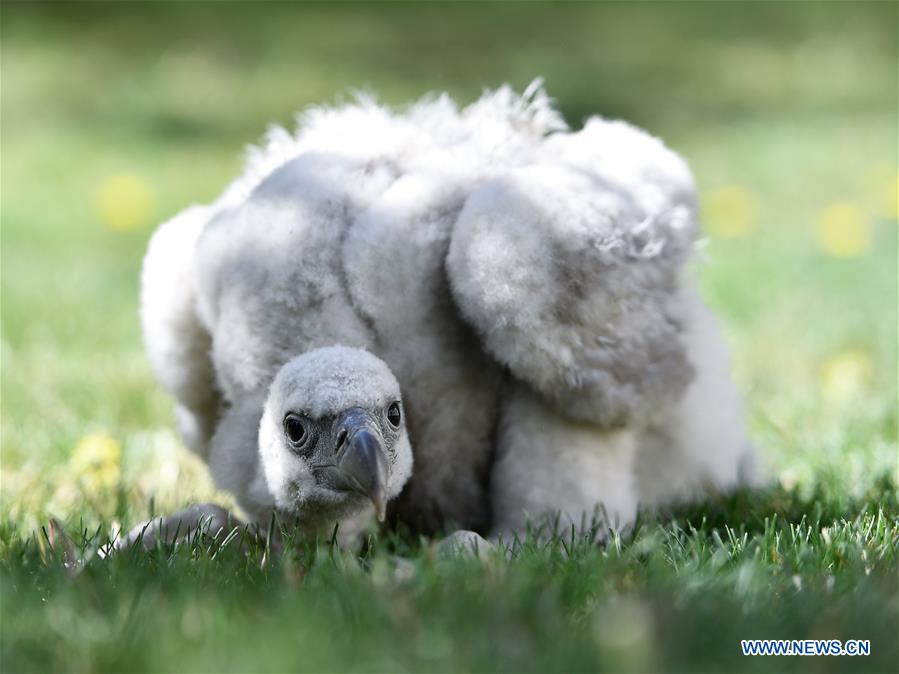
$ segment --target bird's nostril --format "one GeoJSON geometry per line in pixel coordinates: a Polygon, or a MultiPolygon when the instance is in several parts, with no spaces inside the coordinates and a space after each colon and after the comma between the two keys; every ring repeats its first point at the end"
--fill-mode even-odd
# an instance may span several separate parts
{"type": "Polygon", "coordinates": [[[336,440],[336,448],[337,452],[340,452],[346,443],[348,434],[346,429],[341,429],[338,434],[336,440]]]}

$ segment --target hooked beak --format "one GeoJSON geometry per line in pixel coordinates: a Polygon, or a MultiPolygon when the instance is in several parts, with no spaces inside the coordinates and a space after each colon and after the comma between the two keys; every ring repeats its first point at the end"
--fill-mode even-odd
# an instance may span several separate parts
{"type": "Polygon", "coordinates": [[[358,493],[370,499],[374,506],[379,521],[384,521],[386,505],[387,464],[380,441],[364,422],[349,419],[345,429],[348,438],[338,450],[336,465],[329,470],[334,489],[358,493]]]}

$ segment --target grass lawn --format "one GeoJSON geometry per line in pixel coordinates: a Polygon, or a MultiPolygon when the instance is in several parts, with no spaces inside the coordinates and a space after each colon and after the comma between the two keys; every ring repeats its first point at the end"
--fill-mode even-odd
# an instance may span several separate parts
{"type": "Polygon", "coordinates": [[[2,9],[2,272],[2,471],[0,475],[0,671],[715,671],[897,671],[899,664],[899,472],[897,468],[897,5],[893,3],[439,4],[134,3],[77,5],[5,2],[2,9]],[[432,90],[447,90],[466,102],[503,81],[520,88],[540,74],[573,127],[591,113],[626,117],[658,134],[690,161],[698,180],[708,238],[698,272],[707,299],[725,324],[754,439],[762,449],[771,486],[641,518],[635,535],[600,548],[565,539],[545,547],[527,540],[510,559],[442,559],[422,540],[381,532],[360,555],[322,542],[296,543],[285,556],[262,565],[262,549],[244,554],[205,543],[102,559],[95,551],[112,530],[202,499],[227,501],[176,438],[170,401],[155,385],[142,351],[136,308],[140,260],[153,226],[189,204],[211,200],[240,169],[242,145],[256,141],[269,122],[290,123],[292,112],[363,86],[396,105],[432,90]],[[871,639],[868,658],[744,658],[738,641],[750,638],[871,639]],[[40,530],[52,515],[65,522],[86,565],[72,577],[40,530]]]}

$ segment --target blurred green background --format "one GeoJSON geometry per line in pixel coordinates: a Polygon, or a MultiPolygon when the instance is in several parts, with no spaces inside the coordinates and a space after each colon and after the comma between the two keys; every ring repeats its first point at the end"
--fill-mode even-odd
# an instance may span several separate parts
{"type": "Polygon", "coordinates": [[[519,90],[539,75],[573,128],[591,114],[626,118],[658,135],[688,160],[697,176],[707,237],[699,270],[705,296],[721,317],[734,353],[736,375],[745,394],[753,437],[762,448],[772,480],[786,495],[863,505],[871,490],[896,495],[897,155],[897,4],[892,2],[688,3],[459,3],[295,4],[279,2],[84,3],[2,3],[2,474],[3,552],[50,516],[112,525],[215,495],[202,467],[182,449],[173,430],[171,403],[154,383],[142,350],[136,309],[141,256],[154,226],[188,205],[211,201],[240,170],[243,146],[257,141],[270,122],[292,127],[293,114],[309,105],[344,100],[354,88],[372,90],[387,104],[408,103],[431,91],[448,91],[464,104],[506,81],[519,90]]]}

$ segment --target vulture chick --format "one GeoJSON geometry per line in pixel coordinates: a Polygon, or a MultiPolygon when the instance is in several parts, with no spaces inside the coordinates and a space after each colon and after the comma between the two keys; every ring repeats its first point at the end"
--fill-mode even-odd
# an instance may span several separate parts
{"type": "Polygon", "coordinates": [[[579,527],[599,513],[604,525],[628,528],[640,506],[647,508],[733,487],[749,477],[753,459],[722,339],[686,268],[697,236],[697,207],[692,177],[684,162],[658,140],[625,122],[590,118],[580,131],[570,131],[537,82],[520,97],[504,86],[461,110],[446,96],[426,99],[397,113],[368,100],[303,112],[295,134],[272,128],[263,146],[251,151],[245,172],[213,204],[189,208],[157,229],[143,266],[141,316],[147,350],[158,381],[175,399],[180,430],[186,444],[206,460],[219,487],[232,492],[251,522],[266,523],[274,511],[312,532],[339,528],[352,538],[389,504],[388,518],[427,533],[458,528],[505,537],[548,515],[579,527]]]}

